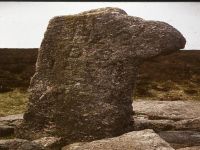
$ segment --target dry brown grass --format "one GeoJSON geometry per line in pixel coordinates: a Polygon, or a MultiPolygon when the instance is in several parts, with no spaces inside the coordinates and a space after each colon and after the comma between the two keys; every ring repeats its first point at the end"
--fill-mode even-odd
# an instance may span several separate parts
{"type": "Polygon", "coordinates": [[[28,100],[28,93],[26,91],[18,90],[20,89],[16,89],[13,91],[4,93],[0,93],[0,116],[4,116],[14,114],[23,113],[25,111],[27,102],[28,100]]]}

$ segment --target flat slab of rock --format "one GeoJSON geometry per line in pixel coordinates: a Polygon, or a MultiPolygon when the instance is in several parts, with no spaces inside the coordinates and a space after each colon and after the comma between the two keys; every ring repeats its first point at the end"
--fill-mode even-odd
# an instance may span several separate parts
{"type": "Polygon", "coordinates": [[[200,146],[195,146],[191,147],[187,147],[178,149],[176,150],[200,150],[200,146]]]}
{"type": "Polygon", "coordinates": [[[14,115],[9,115],[4,117],[0,117],[0,125],[4,125],[15,126],[21,123],[23,119],[23,114],[18,114],[14,115]]]}
{"type": "Polygon", "coordinates": [[[175,128],[175,130],[189,130],[196,131],[200,131],[200,117],[192,119],[187,119],[178,121],[174,124],[175,128]]]}
{"type": "Polygon", "coordinates": [[[173,148],[167,143],[162,139],[152,130],[146,129],[148,130],[136,131],[130,132],[117,137],[105,139],[100,140],[86,143],[77,143],[66,146],[61,149],[64,150],[173,150],[173,148]]]}
{"type": "Polygon", "coordinates": [[[176,128],[176,125],[174,121],[172,120],[149,120],[148,118],[144,118],[140,116],[134,116],[134,130],[140,130],[149,129],[153,129],[153,130],[158,132],[159,131],[172,130],[176,128]]]}
{"type": "Polygon", "coordinates": [[[153,120],[165,119],[166,120],[176,120],[174,121],[181,120],[199,118],[200,116],[200,102],[196,101],[146,101],[148,100],[144,101],[143,100],[141,101],[134,101],[133,104],[133,108],[135,112],[136,116],[138,114],[142,114],[148,116],[148,119],[153,120]]]}
{"type": "Polygon", "coordinates": [[[158,133],[160,137],[169,143],[172,147],[177,149],[178,148],[191,147],[196,146],[200,146],[200,132],[194,131],[163,131],[158,133]]]}
{"type": "Polygon", "coordinates": [[[22,139],[8,139],[6,140],[0,140],[0,150],[44,150],[43,147],[42,147],[39,145],[30,141],[22,139]]]}
{"type": "Polygon", "coordinates": [[[135,122],[134,123],[134,129],[136,130],[149,129],[154,129],[155,131],[172,130],[183,130],[200,131],[200,102],[196,101],[134,101],[133,104],[133,108],[135,112],[134,116],[133,117],[135,122]]]}
{"type": "Polygon", "coordinates": [[[152,129],[155,131],[160,132],[158,131],[173,130],[187,130],[196,131],[200,131],[200,118],[188,119],[178,121],[163,119],[154,120],[148,119],[148,116],[135,115],[134,118],[134,130],[152,129]]]}

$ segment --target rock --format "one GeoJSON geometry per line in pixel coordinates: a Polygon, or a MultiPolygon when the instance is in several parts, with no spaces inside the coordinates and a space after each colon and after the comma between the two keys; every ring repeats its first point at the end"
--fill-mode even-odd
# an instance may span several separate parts
{"type": "Polygon", "coordinates": [[[178,50],[184,48],[186,42],[181,33],[167,23],[156,21],[147,21],[137,17],[128,16],[125,11],[117,8],[101,8],[74,15],[56,17],[50,20],[47,30],[38,53],[38,58],[36,64],[36,71],[31,80],[30,91],[31,93],[27,110],[24,116],[24,120],[16,132],[17,137],[21,138],[32,139],[32,140],[44,137],[53,136],[63,137],[66,143],[72,143],[80,141],[88,141],[121,135],[122,134],[133,130],[133,122],[132,95],[138,66],[143,60],[154,56],[167,54],[178,50]]]}
{"type": "Polygon", "coordinates": [[[23,114],[17,114],[15,115],[11,115],[3,117],[0,117],[0,125],[13,126],[19,125],[22,121],[23,119],[23,114]]]}
{"type": "Polygon", "coordinates": [[[144,100],[142,101],[134,101],[133,104],[133,108],[135,112],[135,114],[140,114],[147,115],[149,120],[159,120],[159,119],[179,121],[179,120],[183,120],[199,118],[200,114],[199,107],[200,109],[200,102],[196,101],[152,101],[144,100]]]}
{"type": "Polygon", "coordinates": [[[146,130],[139,131],[135,131],[128,133],[124,134],[118,137],[111,138],[99,140],[86,143],[78,143],[69,145],[62,148],[62,150],[173,150],[173,148],[168,145],[170,144],[167,143],[156,134],[153,130],[148,129],[146,130]]]}
{"type": "Polygon", "coordinates": [[[50,150],[54,149],[54,150],[59,148],[56,148],[60,146],[57,146],[61,143],[59,143],[61,139],[62,138],[52,137],[43,137],[43,138],[32,141],[33,142],[39,145],[40,145],[46,149],[50,149],[50,150]]]}
{"type": "Polygon", "coordinates": [[[142,100],[144,101],[135,101],[133,102],[133,106],[135,113],[134,117],[133,115],[134,121],[134,129],[136,130],[149,129],[153,129],[157,132],[167,130],[183,130],[200,131],[200,119],[199,117],[200,113],[199,109],[200,105],[200,102],[196,101],[148,101],[142,100]]]}
{"type": "Polygon", "coordinates": [[[23,118],[23,114],[14,114],[16,115],[11,115],[3,117],[0,117],[0,122],[6,121],[13,122],[11,121],[22,120],[23,118]]]}
{"type": "Polygon", "coordinates": [[[200,105],[200,102],[196,101],[134,101],[133,104],[135,112],[134,119],[135,121],[134,126],[135,130],[139,130],[146,129],[150,128],[157,132],[160,136],[162,138],[169,143],[174,148],[180,148],[196,146],[200,146],[200,119],[199,117],[200,113],[199,109],[200,105]]]}
{"type": "Polygon", "coordinates": [[[180,148],[195,146],[200,146],[200,132],[194,131],[162,131],[158,133],[160,137],[170,144],[172,147],[177,149],[180,148]]]}
{"type": "Polygon", "coordinates": [[[191,147],[187,147],[178,149],[176,150],[200,150],[200,146],[195,146],[191,147]]]}
{"type": "Polygon", "coordinates": [[[0,137],[10,136],[10,135],[14,134],[14,127],[10,126],[1,126],[0,124],[0,137]]]}
{"type": "Polygon", "coordinates": [[[27,140],[21,139],[9,139],[7,140],[0,140],[0,149],[3,150],[42,150],[44,149],[40,146],[27,140]]]}
{"type": "Polygon", "coordinates": [[[157,120],[151,120],[147,118],[142,118],[136,115],[135,117],[134,115],[134,130],[152,129],[158,132],[158,131],[173,130],[187,130],[196,131],[200,131],[200,118],[191,119],[181,120],[180,121],[166,120],[161,119],[157,120]]]}
{"type": "Polygon", "coordinates": [[[199,118],[189,119],[179,121],[175,123],[175,130],[189,130],[196,131],[200,131],[200,116],[199,118]]]}
{"type": "Polygon", "coordinates": [[[153,130],[158,132],[159,131],[171,130],[176,128],[175,123],[173,120],[150,120],[147,118],[142,118],[138,116],[134,116],[134,130],[140,130],[149,129],[153,129],[153,130]]]}

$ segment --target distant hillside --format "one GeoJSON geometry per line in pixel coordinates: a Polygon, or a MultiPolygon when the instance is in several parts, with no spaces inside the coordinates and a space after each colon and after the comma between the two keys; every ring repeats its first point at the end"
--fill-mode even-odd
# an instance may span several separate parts
{"type": "Polygon", "coordinates": [[[200,100],[200,51],[194,50],[188,50],[186,51],[179,51],[175,53],[165,56],[160,56],[148,61],[141,65],[138,76],[137,86],[137,90],[135,96],[138,98],[147,98],[165,100],[178,100],[193,99],[200,100]]]}
{"type": "MultiPolygon", "coordinates": [[[[134,95],[137,98],[148,99],[171,100],[176,100],[180,99],[184,100],[189,99],[193,99],[200,100],[200,51],[194,50],[185,50],[183,51],[179,51],[175,53],[169,55],[163,56],[159,56],[153,59],[147,61],[141,65],[139,71],[136,91],[134,95]]],[[[37,48],[27,49],[10,49],[0,49],[0,92],[5,92],[17,88],[27,89],[30,81],[30,77],[34,74],[35,68],[35,64],[37,57],[37,48]]]]}
{"type": "Polygon", "coordinates": [[[4,49],[0,49],[0,92],[3,92],[11,90],[14,88],[18,87],[22,88],[26,88],[28,87],[30,78],[33,74],[35,70],[35,64],[37,56],[37,48],[27,49],[12,49],[6,48],[4,49]]]}

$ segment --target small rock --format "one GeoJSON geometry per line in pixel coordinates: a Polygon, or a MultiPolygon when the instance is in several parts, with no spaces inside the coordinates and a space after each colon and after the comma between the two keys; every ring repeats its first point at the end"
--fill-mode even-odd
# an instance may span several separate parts
{"type": "Polygon", "coordinates": [[[11,115],[3,117],[0,117],[0,122],[3,121],[11,121],[22,120],[23,118],[23,114],[18,114],[14,115],[11,115]]]}
{"type": "Polygon", "coordinates": [[[90,142],[84,143],[77,143],[66,146],[61,149],[64,150],[173,150],[173,148],[166,142],[157,135],[153,130],[147,129],[148,130],[136,131],[130,132],[117,137],[104,139],[90,142]]]}

